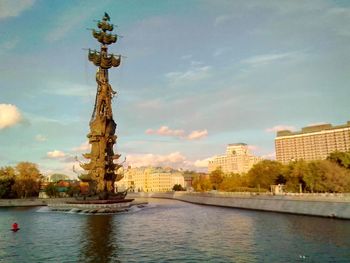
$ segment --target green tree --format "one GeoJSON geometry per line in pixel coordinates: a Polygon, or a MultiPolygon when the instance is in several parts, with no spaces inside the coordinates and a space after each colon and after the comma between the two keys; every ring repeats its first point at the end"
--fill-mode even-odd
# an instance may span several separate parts
{"type": "Polygon", "coordinates": [[[71,197],[79,195],[81,191],[80,188],[79,184],[71,184],[68,188],[66,193],[71,197]]]}
{"type": "Polygon", "coordinates": [[[235,174],[233,173],[228,176],[224,177],[219,187],[219,190],[230,192],[240,191],[242,188],[247,186],[247,176],[238,174],[235,174]]]}
{"type": "Polygon", "coordinates": [[[220,167],[215,170],[211,172],[209,177],[213,188],[215,190],[219,189],[220,184],[222,183],[224,178],[224,174],[220,167]]]}
{"type": "Polygon", "coordinates": [[[59,193],[57,185],[54,183],[49,183],[45,189],[45,193],[50,197],[58,197],[59,195],[59,193]]]}
{"type": "Polygon", "coordinates": [[[247,177],[248,175],[247,181],[248,179],[248,186],[253,187],[257,187],[266,189],[270,189],[270,185],[272,185],[276,184],[276,180],[282,175],[283,175],[283,165],[280,163],[276,161],[268,160],[264,160],[254,165],[249,171],[247,177]]]}
{"type": "Polygon", "coordinates": [[[307,186],[305,180],[304,182],[304,177],[308,178],[312,178],[313,174],[308,163],[303,160],[297,160],[299,161],[292,162],[287,165],[284,170],[284,178],[286,179],[286,183],[285,186],[287,191],[295,192],[299,192],[300,190],[300,186],[304,191],[306,187],[307,186]]]}
{"type": "Polygon", "coordinates": [[[343,152],[336,151],[334,152],[329,154],[328,158],[326,159],[332,162],[336,163],[340,166],[345,168],[350,169],[350,152],[343,152]]]}
{"type": "Polygon", "coordinates": [[[28,162],[19,162],[15,168],[16,172],[15,182],[11,189],[16,193],[18,197],[25,198],[38,195],[40,187],[40,183],[42,179],[42,176],[36,164],[28,162]]]}
{"type": "MultiPolygon", "coordinates": [[[[318,192],[350,192],[350,171],[340,166],[335,163],[328,160],[324,160],[320,161],[315,161],[310,164],[312,168],[313,176],[312,181],[313,187],[313,191],[318,192]]],[[[305,179],[308,183],[309,185],[308,179],[305,179]]]]}
{"type": "Polygon", "coordinates": [[[52,174],[50,177],[50,181],[55,182],[63,181],[64,180],[68,180],[69,178],[69,176],[63,174],[59,174],[55,173],[57,174],[52,174]]]}
{"type": "Polygon", "coordinates": [[[12,191],[12,186],[14,185],[15,181],[15,171],[12,167],[6,166],[8,167],[4,167],[0,168],[0,198],[11,198],[16,197],[14,193],[12,191]]]}
{"type": "Polygon", "coordinates": [[[175,184],[172,189],[174,191],[184,191],[185,190],[182,186],[181,184],[175,184]]]}

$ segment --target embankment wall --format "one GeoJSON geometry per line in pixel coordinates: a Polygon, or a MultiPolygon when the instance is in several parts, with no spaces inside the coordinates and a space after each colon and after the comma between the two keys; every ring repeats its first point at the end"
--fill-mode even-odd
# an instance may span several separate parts
{"type": "Polygon", "coordinates": [[[199,193],[177,192],[169,192],[167,193],[137,193],[129,194],[128,197],[148,197],[173,199],[197,204],[218,206],[245,209],[260,210],[265,211],[305,215],[345,219],[350,219],[350,201],[348,196],[315,196],[311,195],[281,196],[250,194],[220,193],[199,193]]]}

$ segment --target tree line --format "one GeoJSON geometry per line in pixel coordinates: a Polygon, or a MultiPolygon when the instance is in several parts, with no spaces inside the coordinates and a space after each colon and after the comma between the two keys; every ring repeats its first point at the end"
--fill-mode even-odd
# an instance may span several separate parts
{"type": "Polygon", "coordinates": [[[39,170],[37,165],[33,163],[27,162],[19,162],[15,167],[10,166],[2,167],[0,169],[0,198],[26,198],[31,197],[38,196],[40,189],[40,184],[43,179],[43,177],[39,170]]]}
{"type": "Polygon", "coordinates": [[[329,155],[326,160],[310,161],[298,160],[285,165],[279,162],[271,160],[264,160],[256,164],[245,174],[224,174],[220,168],[210,173],[209,176],[196,176],[192,183],[192,185],[195,191],[204,191],[215,190],[233,192],[242,192],[246,191],[255,192],[263,192],[270,191],[270,186],[273,185],[283,184],[285,192],[299,192],[299,191],[312,193],[317,192],[321,193],[328,192],[340,193],[343,192],[350,192],[350,152],[334,152],[329,155]]]}

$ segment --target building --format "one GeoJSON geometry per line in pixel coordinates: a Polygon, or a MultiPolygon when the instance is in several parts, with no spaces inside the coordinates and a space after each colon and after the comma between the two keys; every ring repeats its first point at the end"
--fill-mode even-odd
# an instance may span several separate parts
{"type": "Polygon", "coordinates": [[[233,144],[229,144],[226,149],[226,155],[218,156],[211,160],[208,165],[208,171],[209,173],[215,170],[220,167],[224,173],[243,173],[248,172],[253,165],[261,161],[263,158],[254,156],[249,153],[248,145],[244,143],[235,143],[233,144]]]}
{"type": "Polygon", "coordinates": [[[330,124],[325,124],[305,127],[300,131],[294,132],[287,130],[277,132],[277,136],[275,140],[276,160],[285,164],[289,162],[302,159],[308,161],[326,159],[329,154],[335,151],[345,152],[350,150],[350,120],[345,125],[333,126],[330,124]]]}
{"type": "Polygon", "coordinates": [[[183,174],[176,170],[170,168],[152,167],[142,167],[140,168],[130,168],[124,173],[124,178],[117,183],[118,191],[122,191],[128,188],[138,192],[162,192],[171,191],[175,184],[179,184],[184,187],[185,183],[183,174]]]}

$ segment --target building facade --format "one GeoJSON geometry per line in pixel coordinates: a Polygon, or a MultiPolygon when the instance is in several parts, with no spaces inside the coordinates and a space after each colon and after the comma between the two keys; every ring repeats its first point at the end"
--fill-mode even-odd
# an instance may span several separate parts
{"type": "Polygon", "coordinates": [[[326,124],[304,127],[301,131],[293,132],[286,130],[277,132],[277,136],[275,139],[276,160],[285,164],[291,161],[300,160],[304,160],[309,161],[326,159],[329,154],[335,151],[339,151],[343,152],[350,151],[350,120],[345,125],[333,126],[330,124],[326,124]]]}
{"type": "Polygon", "coordinates": [[[184,177],[182,173],[176,170],[170,168],[152,167],[143,167],[139,168],[131,168],[126,171],[123,178],[116,184],[118,191],[122,191],[129,188],[136,192],[162,192],[171,191],[175,184],[179,184],[184,187],[185,185],[184,177]]]}
{"type": "Polygon", "coordinates": [[[248,172],[253,165],[261,161],[263,159],[260,157],[254,156],[249,153],[248,145],[244,143],[236,143],[232,144],[229,144],[226,149],[226,155],[218,156],[209,161],[208,166],[208,171],[209,173],[215,170],[220,167],[224,173],[228,174],[229,173],[244,173],[248,172]]]}

